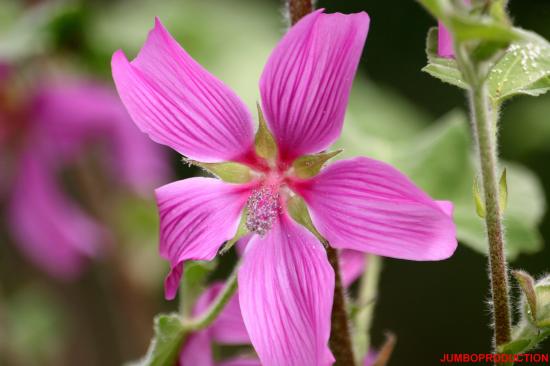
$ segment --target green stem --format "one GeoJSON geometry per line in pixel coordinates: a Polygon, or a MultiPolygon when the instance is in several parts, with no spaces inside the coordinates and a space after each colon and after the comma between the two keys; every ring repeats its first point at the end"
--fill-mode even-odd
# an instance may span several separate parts
{"type": "Polygon", "coordinates": [[[207,327],[216,319],[235,292],[237,288],[237,270],[235,270],[228,279],[222,291],[205,312],[198,317],[184,321],[184,326],[188,332],[198,331],[207,327]]]}
{"type": "Polygon", "coordinates": [[[504,252],[504,238],[501,209],[499,203],[499,184],[497,176],[497,137],[494,122],[496,118],[491,108],[486,82],[482,81],[472,84],[470,94],[470,108],[472,113],[475,136],[477,142],[485,199],[486,216],[485,221],[489,247],[489,263],[493,314],[495,347],[499,346],[510,341],[511,337],[511,322],[509,298],[509,290],[507,270],[507,264],[504,252]]]}
{"type": "Polygon", "coordinates": [[[355,317],[355,327],[353,337],[356,363],[361,365],[361,360],[364,360],[370,348],[370,337],[369,333],[372,321],[375,304],[378,292],[378,286],[380,274],[382,266],[382,258],[375,255],[365,255],[367,265],[366,270],[362,276],[359,284],[358,307],[359,308],[355,317]]]}

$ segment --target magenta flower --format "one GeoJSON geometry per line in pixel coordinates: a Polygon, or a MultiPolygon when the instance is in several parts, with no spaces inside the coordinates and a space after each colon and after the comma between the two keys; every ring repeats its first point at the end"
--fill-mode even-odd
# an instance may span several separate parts
{"type": "Polygon", "coordinates": [[[61,279],[72,279],[82,271],[89,258],[97,257],[102,252],[109,231],[82,208],[64,189],[59,176],[63,169],[78,162],[93,144],[102,154],[102,160],[105,176],[118,177],[119,183],[130,187],[139,193],[145,193],[164,180],[168,172],[159,148],[146,139],[129,121],[129,117],[114,93],[108,87],[88,82],[77,81],[51,82],[39,89],[27,104],[21,107],[26,113],[27,123],[18,122],[27,127],[15,161],[16,169],[10,194],[9,210],[12,233],[19,247],[32,262],[50,274],[61,279]]]}
{"type": "MultiPolygon", "coordinates": [[[[438,21],[438,56],[445,58],[453,58],[455,54],[454,51],[454,47],[453,40],[452,36],[448,30],[441,21],[438,21]]],[[[471,5],[471,0],[462,0],[467,5],[471,5]]]]}
{"type": "Polygon", "coordinates": [[[137,125],[155,141],[169,146],[193,160],[210,163],[229,161],[245,164],[255,172],[248,183],[232,184],[213,178],[193,178],[168,184],[156,190],[160,216],[160,254],[170,261],[171,270],[165,282],[167,299],[175,298],[185,260],[213,260],[221,244],[236,234],[243,209],[247,208],[247,227],[253,234],[245,252],[238,278],[240,306],[248,334],[263,365],[328,365],[334,362],[328,344],[334,282],[334,274],[323,247],[313,235],[289,216],[285,202],[292,196],[298,194],[306,201],[317,230],[336,248],[347,248],[398,258],[417,260],[436,260],[449,257],[456,249],[455,228],[449,215],[407,178],[389,165],[365,157],[336,162],[311,179],[300,179],[294,174],[293,163],[297,157],[322,152],[337,139],[341,131],[349,93],[369,27],[368,14],[327,14],[317,11],[305,17],[288,31],[269,58],[260,81],[260,93],[267,123],[276,143],[278,154],[274,160],[264,159],[256,154],[252,118],[242,101],[227,87],[204,69],[184,51],[157,20],[138,56],[130,63],[121,50],[112,55],[113,76],[120,96],[137,125]]]}
{"type": "MultiPolygon", "coordinates": [[[[180,366],[194,365],[201,366],[260,366],[259,362],[256,358],[248,357],[238,357],[224,361],[220,363],[215,363],[211,347],[212,342],[227,345],[243,345],[250,344],[250,340],[243,321],[239,303],[238,296],[233,296],[221,313],[211,326],[205,329],[190,335],[185,342],[180,353],[179,362],[180,366]]],[[[193,316],[198,316],[206,310],[223,288],[223,283],[215,283],[206,290],[199,298],[193,309],[193,316]]]]}

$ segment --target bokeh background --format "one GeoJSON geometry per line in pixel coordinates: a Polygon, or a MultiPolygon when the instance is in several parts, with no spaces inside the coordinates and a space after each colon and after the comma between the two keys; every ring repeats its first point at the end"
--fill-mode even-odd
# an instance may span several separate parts
{"type": "MultiPolygon", "coordinates": [[[[153,198],[153,187],[201,173],[181,163],[179,156],[142,138],[119,105],[110,75],[110,56],[121,47],[130,58],[137,53],[156,15],[192,56],[235,90],[252,109],[259,98],[257,84],[264,62],[286,27],[280,0],[42,1],[0,0],[0,365],[119,365],[144,355],[152,332],[152,317],[160,311],[177,311],[178,303],[163,301],[162,280],[168,265],[157,255],[157,218],[153,198]]],[[[425,64],[425,36],[435,22],[415,1],[319,0],[317,6],[340,12],[368,11],[372,24],[339,145],[347,155],[368,155],[395,164],[437,199],[453,199],[461,243],[453,258],[442,262],[422,263],[385,259],[372,329],[373,345],[382,344],[386,330],[397,334],[398,341],[390,365],[437,365],[443,353],[487,352],[490,348],[488,285],[482,226],[475,213],[471,192],[474,170],[463,92],[420,71],[425,64]]],[[[539,98],[519,97],[505,104],[501,122],[501,155],[508,170],[510,202],[506,216],[511,266],[540,276],[550,268],[550,217],[545,211],[550,195],[550,94],[539,98]]],[[[550,3],[546,0],[512,0],[509,8],[517,24],[550,39],[550,3]]],[[[221,257],[210,279],[224,278],[237,258],[233,252],[221,257]]],[[[548,340],[540,350],[550,351],[548,340]]]]}

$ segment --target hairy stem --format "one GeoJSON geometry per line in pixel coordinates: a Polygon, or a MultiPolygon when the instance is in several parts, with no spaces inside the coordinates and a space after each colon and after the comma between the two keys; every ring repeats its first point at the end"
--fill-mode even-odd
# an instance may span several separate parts
{"type": "Polygon", "coordinates": [[[204,313],[197,317],[184,322],[184,327],[191,332],[203,329],[210,325],[218,316],[234,294],[237,288],[237,271],[236,268],[228,279],[222,291],[204,313]]]}
{"type": "Polygon", "coordinates": [[[335,273],[335,283],[334,296],[331,320],[332,325],[329,344],[336,361],[333,366],[354,366],[354,357],[351,340],[346,302],[345,291],[344,287],[342,283],[338,254],[337,250],[327,245],[327,253],[329,261],[335,273]]]}
{"type": "Polygon", "coordinates": [[[499,182],[497,176],[497,137],[494,123],[495,117],[490,107],[490,102],[485,80],[473,85],[470,92],[470,107],[472,114],[475,136],[477,142],[484,193],[486,214],[485,221],[489,247],[489,263],[494,325],[494,340],[497,347],[511,340],[511,322],[509,298],[509,290],[506,259],[504,252],[504,238],[501,209],[499,203],[499,182]]]}
{"type": "Polygon", "coordinates": [[[288,12],[290,19],[292,25],[299,21],[303,17],[309,13],[313,11],[314,5],[314,1],[310,0],[288,0],[287,3],[288,12]]]}
{"type": "Polygon", "coordinates": [[[353,334],[353,341],[355,353],[355,361],[359,364],[365,359],[370,347],[370,338],[369,333],[372,321],[375,304],[378,292],[378,285],[382,264],[382,258],[377,255],[365,255],[367,267],[360,280],[358,300],[357,304],[359,309],[355,318],[355,328],[353,334]]]}

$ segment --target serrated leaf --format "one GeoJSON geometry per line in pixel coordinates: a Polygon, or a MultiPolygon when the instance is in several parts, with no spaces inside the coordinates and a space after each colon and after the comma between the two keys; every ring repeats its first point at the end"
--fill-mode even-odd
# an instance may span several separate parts
{"type": "Polygon", "coordinates": [[[252,179],[251,172],[250,168],[243,164],[238,163],[234,162],[212,163],[204,163],[196,161],[184,159],[184,161],[190,164],[198,166],[217,177],[226,182],[231,183],[247,183],[252,179]]]}
{"type": "Polygon", "coordinates": [[[155,333],[148,350],[147,354],[142,360],[128,364],[128,366],[171,366],[175,364],[185,337],[185,330],[178,314],[163,314],[155,316],[154,325],[154,329],[155,333]]]}
{"type": "Polygon", "coordinates": [[[259,156],[269,160],[274,160],[277,155],[277,146],[273,136],[268,128],[259,103],[258,102],[257,106],[259,125],[258,130],[256,134],[255,141],[256,151],[259,156]]]}
{"type": "Polygon", "coordinates": [[[479,185],[479,181],[477,177],[474,178],[473,186],[472,191],[473,189],[473,196],[475,204],[476,210],[477,215],[481,218],[485,218],[486,217],[486,213],[484,201],[481,195],[481,191],[479,185]]]}
{"type": "Polygon", "coordinates": [[[501,177],[499,181],[499,202],[500,212],[503,213],[506,211],[508,200],[508,191],[506,173],[506,168],[505,168],[502,173],[501,177]]]}
{"type": "Polygon", "coordinates": [[[344,150],[340,149],[335,151],[311,155],[306,155],[299,158],[294,161],[293,165],[294,171],[296,176],[303,179],[310,178],[318,174],[321,169],[326,162],[332,158],[339,154],[344,150]]]}
{"type": "Polygon", "coordinates": [[[517,30],[523,37],[520,41],[513,43],[508,49],[505,54],[493,68],[489,75],[488,81],[489,91],[493,100],[500,102],[515,95],[521,94],[537,96],[547,92],[550,88],[550,44],[541,37],[531,32],[521,30],[517,30]]]}

